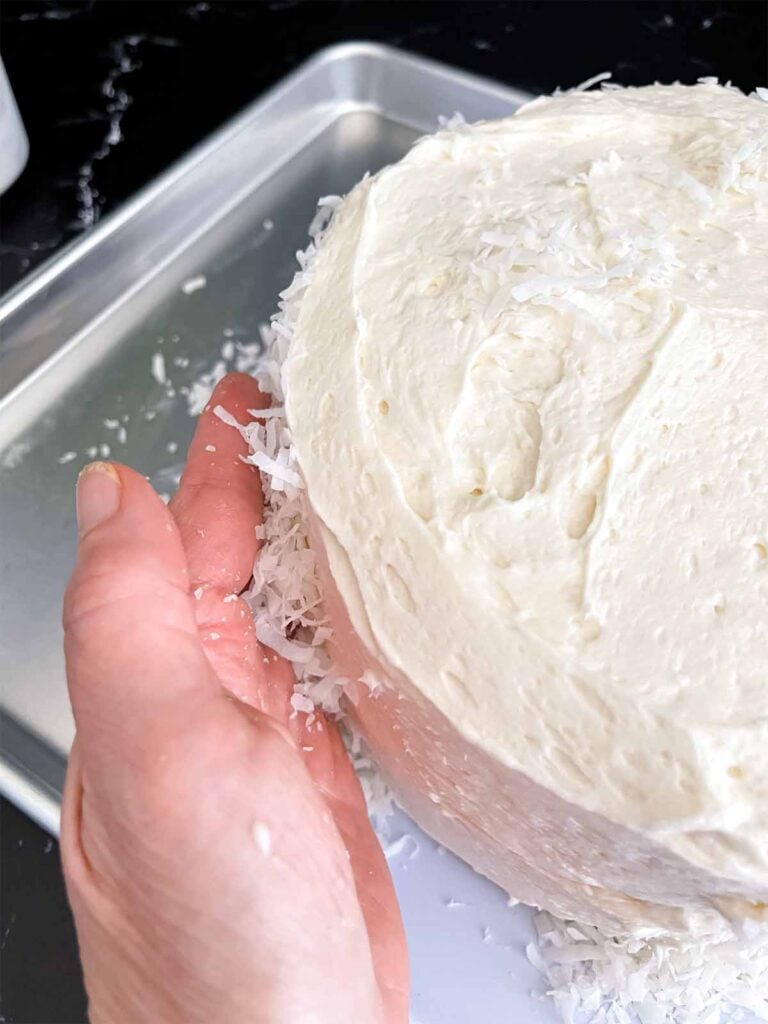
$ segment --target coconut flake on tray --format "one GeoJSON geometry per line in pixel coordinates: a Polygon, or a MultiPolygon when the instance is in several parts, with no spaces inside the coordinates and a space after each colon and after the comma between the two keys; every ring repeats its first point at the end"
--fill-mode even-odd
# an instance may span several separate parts
{"type": "Polygon", "coordinates": [[[591,926],[562,920],[542,911],[533,918],[539,941],[526,947],[527,958],[547,978],[552,987],[550,993],[566,1024],[587,1020],[609,1024],[719,1024],[724,1018],[734,1022],[754,1013],[760,1021],[768,1020],[768,930],[748,920],[736,932],[715,915],[690,923],[695,938],[608,936],[591,926]]]}

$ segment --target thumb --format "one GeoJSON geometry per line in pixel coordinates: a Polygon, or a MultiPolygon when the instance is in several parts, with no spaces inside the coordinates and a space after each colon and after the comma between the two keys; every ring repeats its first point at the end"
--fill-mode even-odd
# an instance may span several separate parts
{"type": "Polygon", "coordinates": [[[201,648],[192,607],[183,547],[171,514],[143,477],[126,467],[107,463],[94,463],[86,467],[78,480],[77,503],[80,539],[77,563],[64,600],[65,650],[69,690],[82,749],[106,767],[113,756],[139,763],[157,749],[163,730],[183,727],[184,708],[197,710],[219,690],[209,664],[201,648]]]}

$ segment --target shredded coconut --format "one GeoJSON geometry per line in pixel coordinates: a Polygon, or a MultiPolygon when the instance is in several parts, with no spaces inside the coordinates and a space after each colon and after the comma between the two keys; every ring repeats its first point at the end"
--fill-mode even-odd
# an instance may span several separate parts
{"type": "Polygon", "coordinates": [[[21,464],[24,458],[29,452],[32,446],[30,442],[25,440],[13,442],[4,453],[2,457],[2,468],[12,469],[21,464]]]}
{"type": "Polygon", "coordinates": [[[207,283],[207,278],[203,275],[198,275],[188,279],[182,283],[181,288],[182,292],[187,295],[191,294],[205,287],[207,283]]]}
{"type": "Polygon", "coordinates": [[[664,936],[646,939],[635,936],[610,937],[590,926],[562,920],[542,911],[533,918],[539,942],[527,945],[526,956],[551,984],[550,993],[566,1024],[587,1020],[607,1024],[719,1024],[724,1014],[734,1021],[748,1019],[747,1014],[757,1015],[758,1020],[768,1020],[768,930],[748,920],[735,933],[721,919],[717,925],[713,920],[711,933],[695,939],[664,936]]]}
{"type": "Polygon", "coordinates": [[[589,90],[593,85],[604,82],[612,77],[612,73],[609,71],[605,71],[592,76],[574,87],[569,91],[577,92],[589,90]]]}
{"type": "Polygon", "coordinates": [[[257,846],[264,856],[269,856],[271,851],[272,841],[271,832],[268,826],[261,822],[255,822],[253,828],[253,836],[257,846]]]}
{"type": "Polygon", "coordinates": [[[385,846],[384,851],[385,857],[389,860],[404,854],[408,860],[412,859],[418,854],[420,847],[416,838],[409,833],[404,833],[398,838],[392,841],[385,846]]]}
{"type": "Polygon", "coordinates": [[[215,406],[213,411],[216,416],[226,424],[233,427],[242,433],[244,432],[241,426],[234,416],[220,405],[215,406]]]}
{"type": "Polygon", "coordinates": [[[160,384],[167,384],[168,380],[166,372],[165,360],[164,355],[160,352],[153,352],[151,359],[151,373],[155,380],[160,384]]]}

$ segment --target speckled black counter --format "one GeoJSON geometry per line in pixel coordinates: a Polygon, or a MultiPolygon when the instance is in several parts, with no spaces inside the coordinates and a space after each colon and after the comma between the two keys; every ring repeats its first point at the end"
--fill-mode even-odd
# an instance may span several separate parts
{"type": "MultiPolygon", "coordinates": [[[[677,79],[687,83],[714,74],[747,90],[768,83],[768,6],[758,0],[740,3],[660,2],[378,2],[151,2],[32,3],[7,0],[2,8],[2,53],[30,139],[30,159],[24,174],[2,199],[0,279],[4,291],[111,210],[199,140],[320,47],[353,38],[382,41],[535,91],[571,85],[605,69],[625,85],[677,79]]],[[[0,1020],[22,1024],[62,1024],[85,1021],[85,1006],[72,927],[63,892],[56,844],[5,802],[0,807],[2,838],[0,869],[0,1020]]]]}

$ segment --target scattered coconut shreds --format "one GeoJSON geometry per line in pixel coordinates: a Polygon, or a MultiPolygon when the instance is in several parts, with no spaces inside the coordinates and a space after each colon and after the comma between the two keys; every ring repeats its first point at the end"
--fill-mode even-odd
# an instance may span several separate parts
{"type": "Polygon", "coordinates": [[[612,73],[609,71],[604,71],[589,78],[573,87],[570,91],[577,92],[589,90],[593,85],[605,82],[612,77],[612,73]]]}
{"type": "Polygon", "coordinates": [[[439,127],[441,131],[453,131],[467,127],[467,123],[463,116],[460,112],[456,111],[451,116],[439,115],[438,120],[439,127]]]}
{"type": "Polygon", "coordinates": [[[232,336],[234,332],[230,329],[225,329],[225,338],[220,351],[220,357],[211,368],[201,373],[188,385],[180,389],[186,397],[188,415],[198,417],[205,408],[217,383],[223,378],[230,369],[246,373],[253,373],[259,365],[264,349],[263,341],[233,341],[232,336]]]}
{"type": "Polygon", "coordinates": [[[285,419],[285,410],[283,406],[277,407],[274,406],[266,409],[247,409],[248,413],[256,419],[280,418],[285,419]]]}
{"type": "Polygon", "coordinates": [[[245,435],[244,431],[240,424],[235,417],[220,405],[216,405],[213,410],[214,414],[224,423],[236,429],[245,435]]]}
{"type": "Polygon", "coordinates": [[[768,930],[748,920],[740,926],[738,935],[722,921],[709,933],[693,938],[676,939],[665,936],[649,939],[627,936],[612,939],[591,926],[561,920],[541,911],[534,919],[539,944],[531,943],[525,951],[531,963],[548,979],[555,1004],[567,1024],[585,1021],[608,1024],[719,1024],[723,1018],[730,1020],[768,1020],[768,930]]]}
{"type": "Polygon", "coordinates": [[[404,833],[398,838],[386,844],[384,851],[385,857],[389,860],[397,857],[403,855],[409,860],[418,854],[420,847],[416,838],[409,833],[404,833]]]}
{"type": "MultiPolygon", "coordinates": [[[[547,979],[551,996],[565,1024],[718,1024],[723,1020],[768,1020],[768,929],[746,921],[736,935],[719,917],[719,929],[693,938],[610,936],[596,929],[541,912],[534,917],[538,940],[527,945],[527,958],[547,979]]],[[[243,427],[221,406],[214,411],[223,421],[237,428],[249,443],[249,461],[261,470],[265,501],[265,519],[258,536],[264,541],[254,567],[252,587],[245,597],[254,614],[258,637],[292,663],[296,680],[291,702],[295,714],[306,714],[309,728],[323,728],[316,716],[317,708],[344,721],[339,702],[349,681],[340,674],[324,646],[331,632],[323,612],[319,571],[306,524],[304,488],[285,416],[281,369],[288,351],[302,295],[311,278],[314,259],[340,198],[323,198],[310,228],[312,240],[306,251],[296,253],[300,268],[291,284],[281,293],[279,311],[261,332],[265,352],[256,372],[262,390],[274,399],[271,410],[248,410],[255,420],[243,427]]],[[[345,741],[363,787],[372,821],[386,837],[386,822],[393,808],[392,796],[357,732],[343,727],[345,741]]],[[[582,84],[581,89],[600,83],[602,88],[611,88],[602,74],[582,84]]],[[[461,130],[463,123],[458,115],[443,124],[444,129],[461,130]]],[[[388,847],[390,856],[400,853],[400,840],[388,847]]],[[[488,239],[488,245],[504,245],[503,239],[488,239]]]]}
{"type": "Polygon", "coordinates": [[[181,289],[184,294],[189,295],[206,287],[207,281],[206,277],[203,275],[197,275],[186,280],[181,284],[181,289]]]}
{"type": "Polygon", "coordinates": [[[167,384],[168,381],[164,356],[161,352],[157,351],[152,354],[151,361],[151,373],[155,380],[160,384],[167,384]]]}
{"type": "Polygon", "coordinates": [[[190,416],[199,416],[205,408],[217,383],[224,377],[227,371],[227,363],[223,360],[218,360],[212,369],[196,378],[189,387],[186,397],[187,403],[187,409],[190,416]]]}

